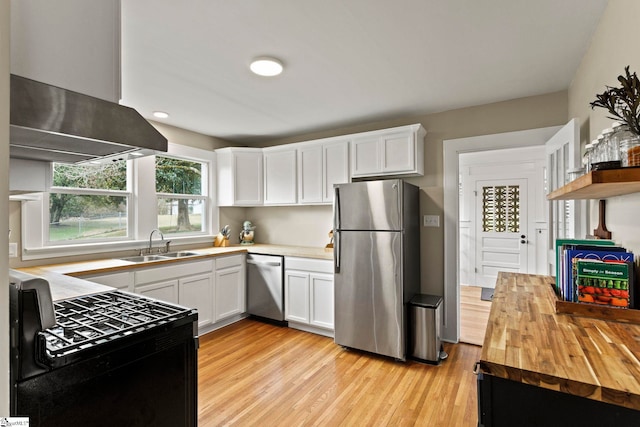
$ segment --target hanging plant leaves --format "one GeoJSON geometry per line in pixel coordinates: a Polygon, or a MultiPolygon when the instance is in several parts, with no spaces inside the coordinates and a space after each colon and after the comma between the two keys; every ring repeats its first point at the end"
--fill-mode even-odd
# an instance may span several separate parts
{"type": "Polygon", "coordinates": [[[592,109],[597,107],[606,109],[610,115],[608,118],[624,122],[634,134],[640,135],[640,80],[635,72],[630,73],[629,66],[625,66],[625,75],[618,76],[621,87],[614,87],[606,86],[606,90],[602,93],[596,95],[596,100],[590,103],[592,109]]]}

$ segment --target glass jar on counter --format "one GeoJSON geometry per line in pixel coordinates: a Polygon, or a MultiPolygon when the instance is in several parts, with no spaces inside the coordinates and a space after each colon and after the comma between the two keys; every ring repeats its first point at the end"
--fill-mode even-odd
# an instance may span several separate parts
{"type": "Polygon", "coordinates": [[[612,133],[610,136],[608,144],[610,159],[614,161],[620,161],[620,138],[623,133],[627,127],[618,122],[612,122],[612,133]]]}
{"type": "Polygon", "coordinates": [[[569,182],[573,181],[581,176],[585,174],[585,169],[581,168],[576,168],[567,171],[567,175],[568,181],[569,182]]]}
{"type": "Polygon", "coordinates": [[[602,152],[601,157],[602,162],[608,162],[612,160],[611,155],[611,151],[610,147],[611,141],[611,137],[613,133],[613,128],[605,128],[602,133],[602,138],[601,142],[602,148],[601,147],[602,152]]]}
{"type": "Polygon", "coordinates": [[[623,167],[627,167],[640,166],[640,136],[634,134],[630,132],[620,141],[620,150],[621,164],[623,167]]]}
{"type": "Polygon", "coordinates": [[[582,168],[583,168],[585,172],[589,172],[591,170],[590,165],[590,157],[592,149],[592,145],[593,144],[589,143],[585,145],[585,150],[582,159],[582,168]]]}
{"type": "Polygon", "coordinates": [[[594,139],[591,143],[592,148],[590,152],[589,159],[590,170],[594,170],[597,169],[596,165],[601,162],[599,154],[599,147],[598,147],[600,142],[598,139],[594,139]]]}

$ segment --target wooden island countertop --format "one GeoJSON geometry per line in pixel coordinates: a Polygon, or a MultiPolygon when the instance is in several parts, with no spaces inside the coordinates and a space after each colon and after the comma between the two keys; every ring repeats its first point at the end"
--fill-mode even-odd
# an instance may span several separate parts
{"type": "Polygon", "coordinates": [[[640,325],[555,313],[555,295],[552,288],[554,277],[500,272],[497,281],[481,356],[480,365],[483,372],[498,377],[633,409],[640,411],[640,325]]]}

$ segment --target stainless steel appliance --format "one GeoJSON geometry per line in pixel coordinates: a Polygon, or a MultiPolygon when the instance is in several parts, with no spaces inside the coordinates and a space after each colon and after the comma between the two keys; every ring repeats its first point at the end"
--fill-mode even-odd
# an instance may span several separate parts
{"type": "Polygon", "coordinates": [[[11,353],[11,416],[29,416],[30,426],[109,426],[116,425],[139,426],[197,426],[197,313],[191,309],[119,291],[113,291],[53,302],[50,297],[49,284],[46,280],[12,270],[10,279],[11,353]]]}
{"type": "Polygon", "coordinates": [[[395,358],[404,361],[407,353],[407,304],[413,295],[419,292],[420,282],[419,198],[418,188],[397,179],[334,185],[334,252],[335,314],[335,342],[345,347],[363,350],[395,358]]]}
{"type": "Polygon", "coordinates": [[[284,261],[282,256],[254,254],[247,254],[247,312],[251,315],[277,322],[284,322],[285,317],[284,310],[284,287],[283,283],[284,261]]]}
{"type": "Polygon", "coordinates": [[[94,161],[108,162],[112,160],[125,159],[167,151],[167,139],[134,109],[111,102],[15,75],[10,76],[10,157],[16,158],[51,162],[76,163],[94,161]]]}

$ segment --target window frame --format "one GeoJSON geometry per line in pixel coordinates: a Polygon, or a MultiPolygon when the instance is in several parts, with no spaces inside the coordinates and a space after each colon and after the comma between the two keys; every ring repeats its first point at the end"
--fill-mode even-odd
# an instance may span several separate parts
{"type": "MultiPolygon", "coordinates": [[[[164,235],[173,238],[181,237],[209,235],[214,233],[207,225],[212,209],[212,199],[208,196],[209,190],[212,186],[210,184],[211,164],[206,161],[183,155],[172,155],[163,153],[154,157],[154,166],[156,157],[162,157],[200,163],[201,165],[201,189],[200,194],[170,193],[156,192],[156,206],[159,198],[170,199],[203,200],[202,225],[203,230],[199,231],[172,233],[164,233],[164,235]]],[[[160,228],[157,222],[157,208],[156,211],[156,228],[160,228]]]]}
{"type": "MultiPolygon", "coordinates": [[[[48,242],[48,228],[43,224],[49,221],[49,206],[48,193],[35,193],[20,199],[22,204],[21,219],[22,224],[29,224],[29,227],[21,226],[22,244],[22,261],[92,254],[92,258],[99,258],[95,255],[133,250],[137,251],[148,247],[150,232],[157,227],[157,204],[153,203],[157,197],[155,190],[155,156],[148,156],[128,161],[127,192],[131,194],[128,206],[128,226],[131,230],[127,239],[91,240],[64,242],[48,242]]],[[[216,170],[216,156],[215,151],[168,142],[168,151],[161,155],[200,162],[207,168],[207,176],[202,183],[202,197],[206,198],[204,211],[203,226],[204,231],[193,233],[175,233],[170,234],[173,245],[210,243],[217,232],[219,212],[218,208],[215,182],[216,170]]],[[[125,190],[68,189],[62,186],[64,192],[78,191],[82,194],[106,191],[114,195],[125,190]]],[[[57,192],[61,187],[53,187],[49,190],[57,192]]],[[[107,254],[102,258],[110,258],[107,254]]]]}
{"type": "MultiPolygon", "coordinates": [[[[132,240],[134,235],[134,228],[132,220],[134,213],[132,186],[133,170],[135,169],[135,165],[133,161],[127,159],[126,180],[127,185],[125,190],[116,190],[89,188],[51,186],[47,192],[43,194],[42,200],[43,206],[42,229],[43,229],[42,242],[42,247],[61,246],[72,246],[80,244],[102,243],[109,242],[122,242],[132,240]],[[114,196],[125,197],[127,205],[127,231],[126,236],[119,238],[97,239],[88,239],[61,241],[50,241],[50,223],[49,219],[50,201],[50,193],[78,195],[114,196]]],[[[53,178],[55,164],[51,162],[51,175],[53,178]]]]}

